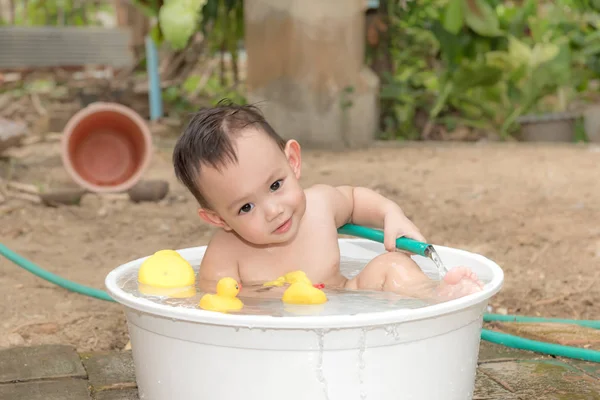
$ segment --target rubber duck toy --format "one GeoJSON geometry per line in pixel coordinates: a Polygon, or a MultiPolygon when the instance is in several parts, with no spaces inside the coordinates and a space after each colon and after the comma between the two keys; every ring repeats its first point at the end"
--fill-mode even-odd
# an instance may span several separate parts
{"type": "Polygon", "coordinates": [[[284,293],[282,299],[283,303],[294,304],[311,305],[327,303],[327,297],[323,291],[313,285],[304,272],[300,271],[295,271],[287,274],[284,277],[286,281],[291,283],[284,293]]]}
{"type": "Polygon", "coordinates": [[[288,273],[283,276],[277,278],[276,280],[264,283],[262,287],[280,287],[287,283],[287,284],[291,284],[299,282],[303,282],[312,285],[316,288],[320,289],[324,288],[324,284],[314,284],[314,286],[303,271],[294,271],[288,273]]]}
{"type": "Polygon", "coordinates": [[[177,252],[173,250],[161,250],[156,252],[145,260],[142,264],[138,272],[138,288],[140,292],[146,295],[154,295],[181,298],[191,297],[196,294],[195,283],[195,273],[190,263],[186,260],[177,252]]]}
{"type": "Polygon", "coordinates": [[[216,289],[216,294],[205,294],[200,300],[199,305],[202,309],[220,312],[225,312],[238,310],[243,308],[243,304],[241,300],[236,297],[241,289],[241,285],[234,279],[226,276],[218,281],[216,289]]]}

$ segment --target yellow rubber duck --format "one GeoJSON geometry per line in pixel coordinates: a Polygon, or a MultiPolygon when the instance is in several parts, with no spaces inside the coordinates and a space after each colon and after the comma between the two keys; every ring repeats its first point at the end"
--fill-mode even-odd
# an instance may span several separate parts
{"type": "Polygon", "coordinates": [[[314,287],[313,285],[305,282],[295,282],[290,285],[288,289],[284,293],[282,299],[283,303],[310,305],[327,303],[327,297],[323,291],[314,287]]]}
{"type": "Polygon", "coordinates": [[[142,264],[138,272],[138,288],[141,293],[148,295],[155,295],[182,298],[190,297],[196,295],[195,282],[195,273],[190,263],[174,250],[161,250],[156,252],[145,260],[142,264]]]}
{"type": "Polygon", "coordinates": [[[263,287],[279,287],[283,286],[286,282],[284,277],[278,277],[276,280],[267,282],[263,284],[263,287]]]}
{"type": "Polygon", "coordinates": [[[311,281],[307,278],[306,274],[302,271],[294,271],[288,273],[283,276],[277,278],[276,280],[264,283],[262,287],[268,287],[273,286],[280,287],[287,283],[288,284],[292,284],[298,282],[304,282],[312,285],[311,281]]]}
{"type": "Polygon", "coordinates": [[[290,283],[290,285],[284,293],[282,299],[283,303],[294,304],[309,305],[322,304],[327,302],[327,297],[323,291],[315,287],[303,271],[294,271],[284,275],[285,282],[290,283]]]}
{"type": "Polygon", "coordinates": [[[240,291],[241,287],[235,279],[226,276],[218,281],[216,289],[216,294],[205,294],[200,300],[199,305],[202,309],[220,312],[235,311],[243,308],[243,304],[241,300],[236,297],[240,291]]]}

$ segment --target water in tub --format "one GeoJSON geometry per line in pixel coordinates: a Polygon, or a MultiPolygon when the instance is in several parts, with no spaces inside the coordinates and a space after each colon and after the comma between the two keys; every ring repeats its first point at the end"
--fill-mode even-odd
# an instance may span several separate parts
{"type": "MultiPolygon", "coordinates": [[[[281,300],[281,290],[276,290],[270,295],[248,296],[249,291],[257,290],[257,288],[244,287],[238,297],[244,302],[243,310],[230,312],[240,314],[255,315],[288,316],[318,315],[322,316],[345,315],[352,315],[402,309],[413,309],[427,306],[432,303],[423,300],[403,297],[390,293],[371,291],[354,291],[325,289],[328,299],[327,303],[309,307],[284,304],[281,300]]],[[[132,270],[129,274],[123,275],[119,284],[123,290],[137,297],[144,298],[156,303],[177,307],[199,309],[198,304],[204,292],[198,291],[191,297],[179,298],[164,296],[142,294],[138,289],[137,270],[132,270]]],[[[353,277],[371,260],[352,258],[342,256],[340,265],[342,274],[349,278],[353,277]]],[[[197,274],[199,266],[193,265],[194,270],[197,274]]]]}

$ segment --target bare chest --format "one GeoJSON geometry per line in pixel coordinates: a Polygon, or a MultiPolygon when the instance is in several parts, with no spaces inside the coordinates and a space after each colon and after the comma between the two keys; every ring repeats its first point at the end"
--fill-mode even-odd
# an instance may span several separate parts
{"type": "Polygon", "coordinates": [[[242,282],[256,284],[272,280],[289,272],[300,270],[304,271],[311,280],[322,282],[338,276],[340,258],[336,227],[333,222],[329,224],[316,224],[311,221],[303,221],[303,225],[293,243],[284,247],[275,247],[249,251],[239,263],[239,271],[242,282]]]}

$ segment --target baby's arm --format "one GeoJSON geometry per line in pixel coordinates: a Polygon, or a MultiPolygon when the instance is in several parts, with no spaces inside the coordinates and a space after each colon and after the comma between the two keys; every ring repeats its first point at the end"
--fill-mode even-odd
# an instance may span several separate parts
{"type": "Polygon", "coordinates": [[[390,213],[403,213],[398,204],[384,197],[370,189],[362,187],[340,186],[335,188],[338,193],[336,201],[343,201],[347,204],[344,208],[344,210],[340,210],[342,218],[347,213],[346,208],[351,210],[349,220],[343,223],[350,222],[360,225],[383,229],[385,217],[390,213]]]}
{"type": "Polygon", "coordinates": [[[231,277],[241,284],[239,274],[239,269],[236,250],[234,251],[235,245],[232,241],[229,233],[222,231],[217,231],[209,243],[203,258],[199,269],[198,278],[199,289],[203,291],[211,292],[215,291],[218,280],[225,277],[231,277]]]}
{"type": "Polygon", "coordinates": [[[336,226],[339,227],[350,222],[356,224],[384,230],[385,244],[386,249],[392,252],[395,248],[395,239],[400,236],[405,236],[422,241],[426,241],[416,226],[406,217],[398,204],[368,188],[360,187],[341,186],[322,190],[330,200],[335,218],[336,226]]]}

